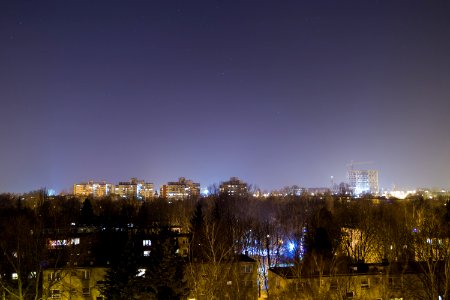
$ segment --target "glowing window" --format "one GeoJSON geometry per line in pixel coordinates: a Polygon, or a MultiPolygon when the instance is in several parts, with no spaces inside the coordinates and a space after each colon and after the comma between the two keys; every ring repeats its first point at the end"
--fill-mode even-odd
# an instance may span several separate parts
{"type": "Polygon", "coordinates": [[[61,297],[61,291],[58,289],[55,289],[51,290],[51,298],[56,299],[60,299],[61,297]]]}
{"type": "Polygon", "coordinates": [[[88,280],[90,277],[90,271],[88,270],[84,270],[82,274],[83,275],[83,279],[88,280]]]}
{"type": "Polygon", "coordinates": [[[241,266],[241,273],[251,273],[252,271],[252,265],[245,265],[241,266]]]}

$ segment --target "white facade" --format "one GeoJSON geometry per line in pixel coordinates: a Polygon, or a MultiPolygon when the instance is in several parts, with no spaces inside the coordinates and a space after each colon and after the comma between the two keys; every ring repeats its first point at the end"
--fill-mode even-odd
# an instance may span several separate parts
{"type": "Polygon", "coordinates": [[[378,176],[378,170],[349,170],[348,173],[349,186],[353,194],[357,196],[361,195],[366,194],[378,195],[379,191],[378,176]]]}

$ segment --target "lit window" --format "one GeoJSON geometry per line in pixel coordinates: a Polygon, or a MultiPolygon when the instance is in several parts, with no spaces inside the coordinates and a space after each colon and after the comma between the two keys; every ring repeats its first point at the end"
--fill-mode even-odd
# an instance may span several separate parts
{"type": "Polygon", "coordinates": [[[251,273],[252,271],[252,265],[245,265],[241,266],[241,273],[251,273]]]}
{"type": "Polygon", "coordinates": [[[17,280],[18,278],[18,273],[12,273],[12,278],[13,280],[17,280]]]}
{"type": "Polygon", "coordinates": [[[78,238],[74,238],[69,240],[62,239],[64,240],[49,240],[48,243],[48,248],[50,249],[54,249],[70,245],[76,245],[80,244],[80,239],[78,238]]]}
{"type": "Polygon", "coordinates": [[[143,246],[151,246],[151,240],[150,240],[146,239],[148,240],[143,240],[143,246]]]}
{"type": "Polygon", "coordinates": [[[147,250],[143,251],[143,256],[147,257],[150,256],[150,252],[152,252],[150,250],[147,250]]]}
{"type": "Polygon", "coordinates": [[[361,288],[369,288],[369,279],[367,278],[362,278],[361,281],[361,288]]]}
{"type": "Polygon", "coordinates": [[[84,270],[83,273],[83,279],[88,280],[90,278],[90,274],[89,270],[84,270]]]}
{"type": "Polygon", "coordinates": [[[61,279],[61,275],[60,272],[50,272],[48,275],[48,281],[58,281],[61,279]]]}
{"type": "Polygon", "coordinates": [[[61,291],[58,289],[55,289],[51,290],[51,298],[56,299],[60,299],[61,297],[61,291]]]}

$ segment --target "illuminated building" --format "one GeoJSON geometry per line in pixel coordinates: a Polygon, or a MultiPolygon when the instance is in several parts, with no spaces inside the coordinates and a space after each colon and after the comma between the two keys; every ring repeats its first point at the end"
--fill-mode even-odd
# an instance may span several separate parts
{"type": "Polygon", "coordinates": [[[246,255],[228,255],[217,261],[202,260],[198,259],[190,264],[190,275],[187,283],[189,287],[189,294],[188,299],[240,299],[253,300],[260,299],[258,296],[259,287],[258,282],[258,263],[253,259],[246,255]]]}
{"type": "Polygon", "coordinates": [[[378,171],[374,170],[349,170],[348,173],[349,186],[353,194],[357,196],[361,195],[366,194],[378,195],[379,191],[378,176],[378,171]]]}
{"type": "Polygon", "coordinates": [[[144,200],[152,199],[154,195],[154,188],[153,183],[147,183],[143,180],[139,180],[136,178],[131,178],[130,182],[119,182],[119,184],[115,186],[114,190],[114,194],[120,197],[125,198],[136,198],[144,200]]]}
{"type": "Polygon", "coordinates": [[[426,294],[429,288],[421,278],[424,276],[419,266],[413,263],[395,262],[384,263],[386,262],[368,263],[359,262],[355,264],[345,263],[331,266],[326,264],[322,267],[327,271],[320,275],[305,268],[303,264],[285,267],[274,267],[269,269],[268,274],[268,284],[270,288],[271,298],[278,299],[309,299],[318,299],[317,295],[325,295],[324,299],[343,299],[347,300],[364,299],[420,299],[420,296],[426,294]]]}
{"type": "Polygon", "coordinates": [[[179,200],[183,200],[192,197],[198,197],[200,193],[200,183],[195,183],[191,180],[186,180],[183,176],[176,182],[169,182],[165,185],[160,188],[160,196],[167,199],[179,200]]]}
{"type": "Polygon", "coordinates": [[[98,198],[107,196],[112,195],[116,195],[123,198],[136,198],[145,200],[153,198],[154,194],[154,188],[153,183],[147,183],[144,181],[133,178],[128,182],[121,182],[117,185],[110,184],[105,182],[97,182],[91,181],[84,183],[74,184],[73,188],[73,192],[75,196],[82,197],[89,197],[98,198]]]}
{"type": "Polygon", "coordinates": [[[248,188],[247,184],[236,177],[231,177],[229,181],[222,182],[220,185],[220,193],[223,194],[231,196],[238,196],[242,197],[243,196],[247,196],[248,192],[248,188]]]}
{"type": "Polygon", "coordinates": [[[84,183],[74,184],[73,189],[73,193],[75,196],[84,197],[89,197],[87,196],[96,197],[104,197],[110,195],[113,191],[113,185],[105,182],[98,182],[90,181],[86,183],[84,183]]]}
{"type": "Polygon", "coordinates": [[[102,295],[99,283],[105,280],[107,268],[103,267],[90,266],[82,267],[75,266],[68,269],[61,268],[45,269],[42,273],[42,287],[44,296],[40,299],[104,299],[102,295]]]}

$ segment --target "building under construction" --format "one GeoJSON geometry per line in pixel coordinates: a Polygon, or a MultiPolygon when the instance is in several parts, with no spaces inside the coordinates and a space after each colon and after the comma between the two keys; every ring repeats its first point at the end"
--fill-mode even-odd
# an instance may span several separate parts
{"type": "Polygon", "coordinates": [[[348,176],[349,186],[352,192],[355,196],[359,196],[365,194],[379,195],[378,170],[356,170],[352,169],[348,171],[348,176]]]}

